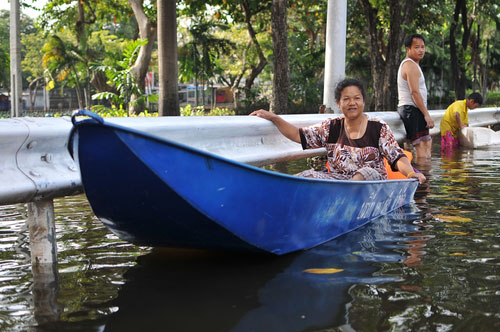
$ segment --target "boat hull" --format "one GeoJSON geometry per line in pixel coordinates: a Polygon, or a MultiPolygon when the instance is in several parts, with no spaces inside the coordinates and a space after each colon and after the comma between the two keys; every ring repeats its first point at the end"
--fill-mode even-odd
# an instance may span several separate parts
{"type": "Polygon", "coordinates": [[[107,124],[90,119],[75,123],[73,147],[80,169],[85,192],[96,216],[111,230],[121,238],[139,245],[201,248],[263,252],[270,252],[278,255],[315,246],[359,227],[373,219],[411,202],[418,183],[412,180],[362,181],[333,181],[302,178],[269,171],[233,161],[171,141],[115,125],[107,124]]]}

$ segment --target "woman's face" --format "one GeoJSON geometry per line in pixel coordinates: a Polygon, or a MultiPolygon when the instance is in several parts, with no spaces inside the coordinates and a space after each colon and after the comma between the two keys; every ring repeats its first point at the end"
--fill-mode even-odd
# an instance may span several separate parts
{"type": "Polygon", "coordinates": [[[338,105],[340,109],[344,115],[347,119],[355,119],[362,115],[364,108],[364,101],[363,96],[360,89],[356,86],[348,86],[342,90],[340,98],[338,105]]]}

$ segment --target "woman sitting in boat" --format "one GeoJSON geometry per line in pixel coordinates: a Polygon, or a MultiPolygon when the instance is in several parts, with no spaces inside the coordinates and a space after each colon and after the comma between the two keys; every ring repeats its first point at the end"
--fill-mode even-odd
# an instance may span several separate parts
{"type": "Polygon", "coordinates": [[[283,135],[289,139],[302,144],[303,149],[320,148],[324,146],[327,150],[329,172],[321,172],[313,170],[307,170],[297,174],[301,176],[324,179],[356,180],[382,180],[387,179],[387,172],[384,166],[384,157],[386,158],[394,171],[398,171],[409,178],[416,178],[421,184],[427,180],[421,172],[415,172],[404,152],[399,146],[389,126],[381,120],[369,117],[363,113],[364,108],[365,92],[362,82],[356,79],[345,79],[337,84],[335,91],[335,99],[343,115],[336,118],[331,118],[310,127],[298,128],[289,123],[279,116],[266,110],[259,110],[252,112],[250,116],[257,116],[272,121],[283,135]]]}

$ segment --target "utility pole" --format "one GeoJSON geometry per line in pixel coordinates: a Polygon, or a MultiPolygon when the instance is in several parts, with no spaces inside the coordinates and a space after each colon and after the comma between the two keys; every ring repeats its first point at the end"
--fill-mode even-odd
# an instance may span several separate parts
{"type": "Polygon", "coordinates": [[[11,113],[11,117],[17,117],[21,115],[22,93],[21,57],[20,34],[20,7],[19,0],[11,0],[10,21],[10,71],[11,93],[10,91],[11,113]]]}
{"type": "Polygon", "coordinates": [[[346,39],[347,9],[347,0],[328,0],[326,41],[325,58],[324,91],[323,104],[335,113],[340,113],[335,100],[334,91],[338,82],[344,78],[345,74],[346,39]]]}

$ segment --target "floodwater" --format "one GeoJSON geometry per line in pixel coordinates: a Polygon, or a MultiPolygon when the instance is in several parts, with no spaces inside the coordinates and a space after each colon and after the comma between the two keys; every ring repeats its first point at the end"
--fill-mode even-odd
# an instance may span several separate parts
{"type": "MultiPolygon", "coordinates": [[[[28,235],[25,224],[26,211],[23,205],[0,206],[0,331],[301,331],[500,331],[500,147],[460,151],[450,156],[440,156],[439,146],[434,146],[432,163],[420,169],[428,176],[429,183],[418,188],[414,202],[359,229],[313,249],[280,257],[273,257],[190,250],[156,249],[135,246],[122,241],[111,233],[94,217],[84,195],[55,200],[56,227],[58,250],[58,278],[34,279],[30,265],[28,235]]],[[[293,173],[306,166],[302,161],[286,165],[276,165],[275,169],[293,173]]]]}

